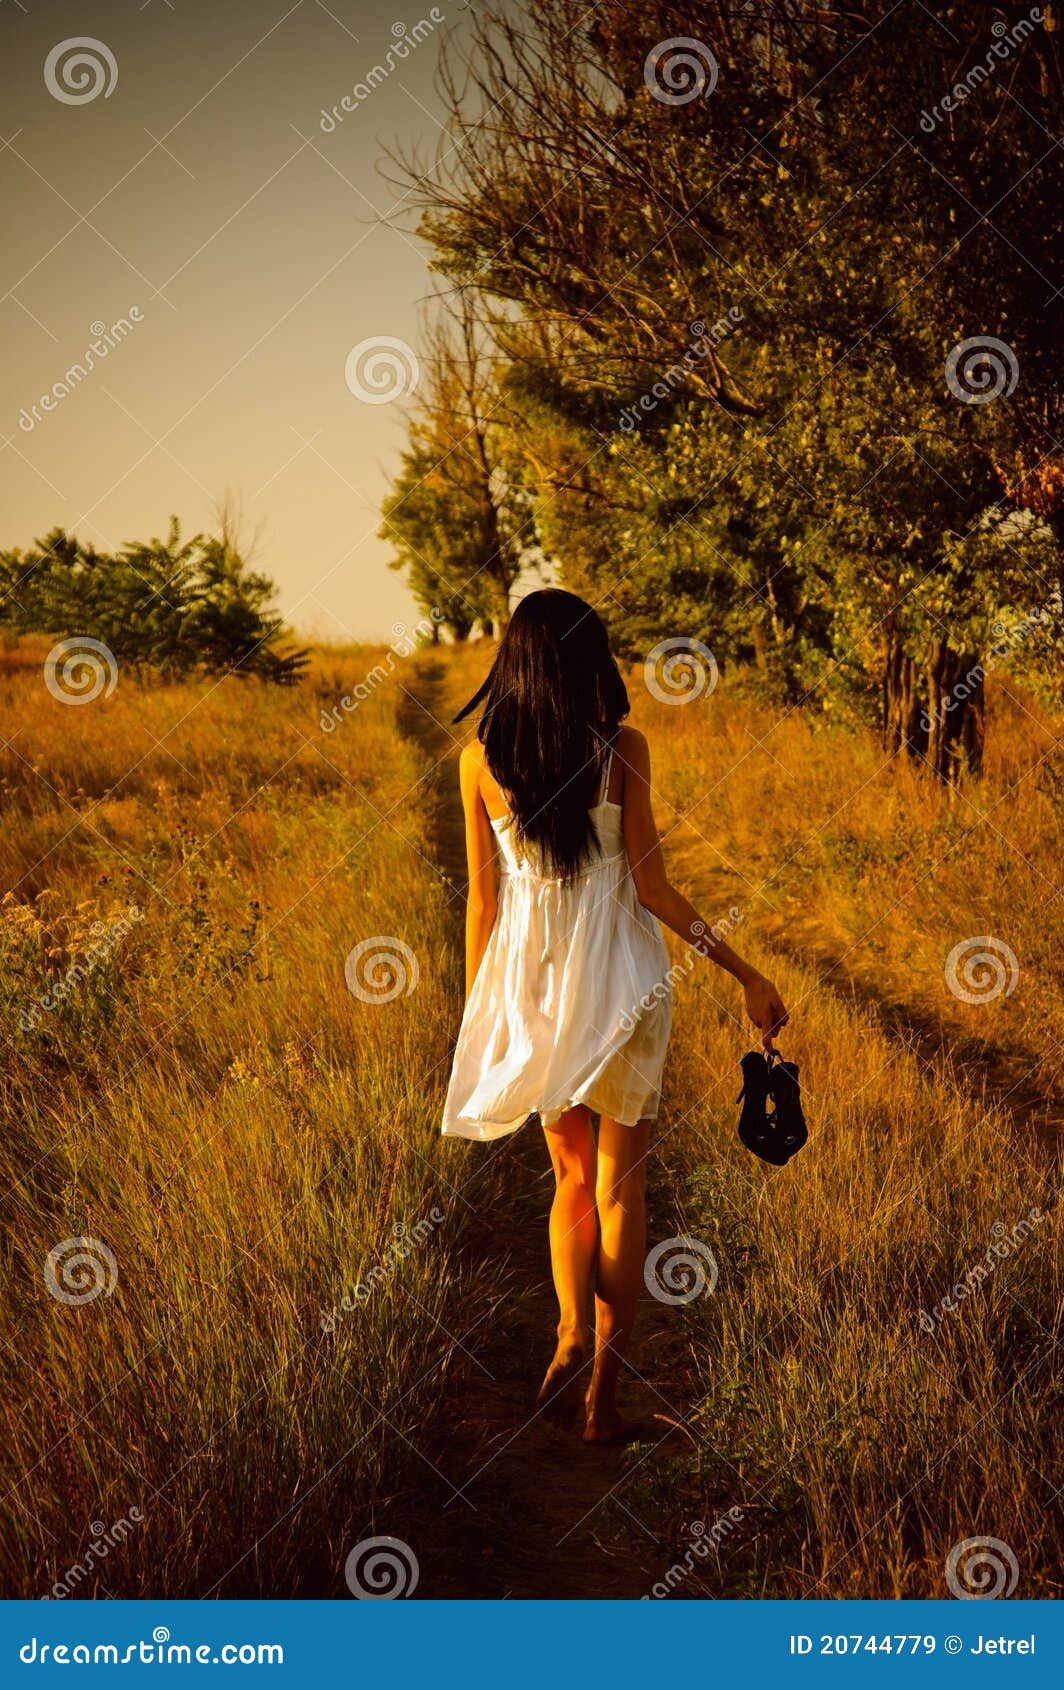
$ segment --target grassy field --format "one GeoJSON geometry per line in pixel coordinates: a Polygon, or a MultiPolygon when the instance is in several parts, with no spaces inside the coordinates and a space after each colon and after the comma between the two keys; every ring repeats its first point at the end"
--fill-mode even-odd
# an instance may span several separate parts
{"type": "MultiPolygon", "coordinates": [[[[8,652],[2,673],[3,751],[3,1195],[7,1296],[3,1332],[4,1588],[44,1596],[105,1529],[108,1551],[77,1593],[275,1595],[342,1592],[346,1551],[373,1528],[378,1502],[410,1484],[421,1461],[407,1438],[437,1414],[449,1311],[478,1294],[462,1286],[459,1259],[464,1209],[441,1169],[435,1124],[459,982],[444,887],[428,853],[423,759],[395,727],[396,691],[374,690],[327,735],[318,722],[375,662],[373,652],[334,652],[296,692],[236,682],[143,689],[123,678],[113,695],[76,708],[52,698],[42,684],[41,651],[8,652]],[[362,939],[400,934],[420,964],[416,990],[381,1006],[346,989],[345,958],[362,939]],[[94,1251],[104,1289],[90,1301],[67,1303],[48,1291],[43,1270],[53,1248],[81,1236],[102,1242],[117,1264],[94,1251]],[[54,1009],[28,1013],[52,983],[92,953],[93,966],[54,1009]],[[401,1273],[378,1275],[366,1301],[351,1302],[354,1287],[375,1264],[392,1265],[407,1227],[412,1244],[401,1273]]],[[[68,1294],[92,1284],[72,1261],[68,1294]]]]}
{"type": "Polygon", "coordinates": [[[344,1595],[347,1551],[377,1532],[416,1538],[422,1594],[641,1595],[666,1577],[669,1595],[937,1596],[951,1547],[977,1535],[1009,1546],[1024,1596],[1060,1595],[1062,1414],[1060,1188],[1060,728],[1018,695],[995,693],[986,776],[951,802],[914,773],[885,763],[873,738],[808,709],[782,714],[724,682],[708,701],[657,704],[633,675],[634,720],[651,736],[658,815],[674,875],[712,920],[737,909],[736,945],[775,974],[794,1013],[783,1047],[801,1062],[813,1142],[786,1171],[757,1164],[735,1142],[737,1059],[750,1044],[731,985],[707,968],[684,974],[652,1171],[651,1240],[690,1234],[714,1252],[717,1290],[677,1308],[651,1306],[632,1384],[656,1401],[662,1436],[610,1457],[539,1442],[522,1404],[550,1343],[542,1224],[545,1154],[533,1129],[504,1147],[440,1146],[436,1128],[459,1009],[461,919],[451,710],[484,673],[485,647],[385,661],[373,650],[317,652],[309,682],[289,692],[238,683],[143,687],[129,677],[88,705],[61,703],[42,684],[43,647],[24,641],[0,666],[4,1253],[2,1579],[7,1595],[344,1595]],[[984,935],[1016,958],[1012,990],[951,991],[945,965],[955,946],[984,935]],[[725,1515],[730,1523],[709,1555],[700,1532],[725,1515]]]}
{"type": "MultiPolygon", "coordinates": [[[[711,1243],[722,1267],[716,1296],[692,1304],[691,1358],[701,1396],[689,1420],[699,1442],[687,1465],[699,1477],[701,1501],[683,1516],[717,1519],[739,1495],[744,1517],[708,1582],[733,1594],[912,1598],[948,1594],[942,1571],[950,1548],[969,1537],[995,1537],[1014,1551],[1025,1595],[1059,1596],[1064,1543],[1056,1494],[1061,1477],[1064,1308],[1059,1213],[1062,1086],[1059,838],[1061,825],[1060,736],[1029,702],[997,694],[986,779],[951,803],[919,775],[885,762],[874,740],[797,711],[786,717],[721,694],[702,713],[657,705],[639,712],[657,752],[660,821],[675,870],[713,920],[733,906],[743,917],[735,940],[778,979],[794,1018],[782,1044],[802,1065],[814,1144],[782,1173],[761,1169],[733,1147],[734,1003],[703,973],[681,995],[661,1156],[665,1190],[681,1204],[685,1230],[711,1243]],[[979,936],[975,951],[1005,960],[953,976],[975,1001],[958,997],[945,978],[951,950],[979,936]],[[972,1293],[940,1307],[958,1281],[972,1293]]],[[[631,1495],[658,1490],[652,1459],[633,1473],[631,1495]]]]}

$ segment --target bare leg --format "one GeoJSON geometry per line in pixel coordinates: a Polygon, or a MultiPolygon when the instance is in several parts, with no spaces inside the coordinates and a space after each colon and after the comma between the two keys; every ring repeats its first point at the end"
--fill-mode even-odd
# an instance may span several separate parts
{"type": "Polygon", "coordinates": [[[557,1123],[544,1129],[557,1183],[549,1227],[552,1273],[559,1306],[558,1345],[536,1402],[550,1420],[572,1425],[579,1407],[579,1376],[589,1358],[588,1314],[598,1235],[595,1195],[595,1145],[588,1110],[578,1106],[561,1117],[557,1123]]]}
{"type": "Polygon", "coordinates": [[[634,1327],[645,1262],[646,1242],[645,1197],[646,1167],[651,1125],[649,1119],[629,1127],[603,1116],[599,1127],[596,1197],[601,1233],[595,1299],[596,1320],[594,1369],[586,1400],[587,1418],[584,1440],[597,1444],[622,1439],[626,1428],[617,1411],[616,1397],[622,1359],[634,1327]]]}

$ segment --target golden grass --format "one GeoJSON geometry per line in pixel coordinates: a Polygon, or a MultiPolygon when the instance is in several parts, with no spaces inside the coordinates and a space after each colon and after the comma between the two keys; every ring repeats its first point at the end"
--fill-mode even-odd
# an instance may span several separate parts
{"type": "MultiPolygon", "coordinates": [[[[431,673],[442,716],[474,689],[491,649],[431,653],[386,676],[326,735],[319,718],[378,663],[374,651],[319,652],[309,684],[288,693],[240,682],[118,689],[89,707],[58,704],[41,685],[42,649],[27,641],[0,661],[2,939],[5,1253],[3,1587],[42,1596],[87,1549],[93,1528],[143,1514],[79,1594],[340,1594],[346,1550],[387,1521],[387,1500],[425,1485],[424,1451],[447,1412],[448,1331],[466,1333],[491,1301],[490,1275],[464,1267],[462,1182],[485,1158],[441,1155],[436,1129],[460,998],[457,913],[440,872],[429,755],[402,730],[431,673]],[[385,1005],[359,1002],[343,982],[347,952],[370,935],[395,935],[417,956],[417,989],[385,1005]],[[84,1235],[104,1241],[118,1263],[114,1293],[72,1307],[46,1290],[43,1266],[54,1245],[84,1235]],[[436,1208],[446,1216],[360,1306],[321,1325],[396,1240],[436,1208]],[[99,960],[55,1009],[21,1019],[103,932],[99,960]],[[144,915],[111,945],[112,924],[135,903],[144,915]]],[[[1001,1538],[1020,1561],[1020,1595],[1059,1595],[1064,1533],[1052,1497],[1061,1463],[1059,1149],[1058,947],[1059,729],[1019,698],[995,696],[987,776],[952,802],[910,770],[884,762],[872,738],[808,709],[782,715],[724,683],[708,702],[673,708],[651,700],[633,674],[634,718],[652,739],[659,820],[673,872],[712,920],[738,906],[737,946],[774,973],[795,1013],[783,1047],[801,1061],[813,1142],[786,1171],[766,1170],[735,1142],[737,1058],[750,1042],[731,983],[707,967],[683,978],[652,1175],[652,1240],[687,1231],[715,1251],[718,1291],[672,1312],[689,1345],[688,1371],[663,1385],[693,1436],[632,1453],[619,1499],[678,1553],[685,1523],[741,1506],[742,1525],[676,1594],[942,1596],[945,1554],[967,1536],[1001,1538]],[[983,1004],[962,1004],[945,986],[944,960],[956,941],[985,933],[1007,942],[1020,964],[1017,989],[983,1004]],[[1042,1216],[931,1334],[919,1318],[1035,1208],[1042,1216]]]]}
{"type": "Polygon", "coordinates": [[[886,757],[872,735],[832,725],[813,709],[781,713],[720,688],[703,707],[672,707],[648,700],[639,717],[658,750],[659,821],[674,868],[724,908],[736,903],[761,934],[811,963],[826,982],[858,998],[900,1008],[908,1025],[947,1035],[958,1063],[996,1051],[1009,1065],[1012,1084],[1057,1095],[1055,1119],[1060,1124],[1062,1050],[1058,1009],[1064,982],[1060,944],[1062,896],[1058,862],[1062,805],[1061,727],[1013,691],[1000,686],[991,697],[991,726],[985,777],[949,796],[922,772],[886,757]],[[975,974],[976,1005],[961,1000],[946,983],[946,963],[953,947],[983,935],[994,939],[1015,989],[995,995],[975,974]]]}
{"type": "Polygon", "coordinates": [[[427,842],[424,758],[395,728],[396,689],[378,688],[327,737],[317,719],[375,661],[373,652],[331,653],[309,685],[288,693],[242,682],[141,688],[123,678],[113,696],[79,708],[53,701],[41,683],[40,654],[27,647],[8,656],[3,677],[3,905],[4,1195],[7,1279],[1,1434],[5,1452],[3,1582],[9,1593],[44,1595],[93,1542],[91,1527],[145,1515],[78,1594],[320,1594],[341,1589],[345,1553],[372,1526],[376,1500],[408,1484],[418,1462],[403,1434],[431,1432],[449,1341],[437,1320],[457,1304],[462,1207],[438,1158],[437,1123],[459,976],[452,930],[427,842]],[[344,959],[359,939],[394,934],[410,946],[421,968],[416,990],[385,1005],[361,1002],[345,987],[344,959]],[[82,1235],[103,1241],[118,1262],[115,1292],[71,1307],[45,1289],[44,1264],[54,1245],[82,1235]],[[399,1248],[395,1227],[413,1228],[438,1207],[446,1216],[330,1335],[321,1322],[368,1270],[399,1248]],[[30,1006],[132,903],[144,913],[54,1009],[19,1027],[30,1006]]]}
{"type": "MultiPolygon", "coordinates": [[[[947,1596],[943,1566],[951,1546],[975,1535],[1006,1542],[1018,1557],[1021,1596],[1060,1596],[1064,1531],[1055,1494],[1064,1454],[1064,1298],[1059,1211],[1062,975],[1059,949],[1060,731],[1029,703],[998,692],[985,778],[952,800],[921,775],[886,761],[871,735],[833,724],[813,710],[780,713],[724,685],[707,702],[656,703],[635,669],[629,678],[634,720],[651,738],[657,815],[671,871],[710,923],[736,906],[740,949],[778,980],[794,1018],[780,1043],[801,1065],[812,1142],[785,1171],[758,1164],[736,1141],[738,1057],[754,1043],[734,985],[709,966],[683,973],[651,1177],[651,1241],[684,1232],[713,1249],[721,1272],[717,1291],[676,1311],[690,1338],[691,1380],[664,1386],[671,1405],[687,1412],[698,1439],[688,1460],[640,1446],[619,1501],[664,1535],[686,1576],[675,1593],[795,1597],[947,1596]],[[1020,976],[1013,992],[970,1005],[947,988],[944,962],[962,939],[989,934],[1015,952],[1020,976]],[[738,1505],[742,1529],[720,1544],[719,1558],[682,1560],[692,1518],[709,1524],[738,1505]],[[926,1332],[919,1321],[981,1264],[970,1293],[926,1332]]],[[[484,659],[475,649],[456,657],[453,698],[480,680],[484,659]]]]}

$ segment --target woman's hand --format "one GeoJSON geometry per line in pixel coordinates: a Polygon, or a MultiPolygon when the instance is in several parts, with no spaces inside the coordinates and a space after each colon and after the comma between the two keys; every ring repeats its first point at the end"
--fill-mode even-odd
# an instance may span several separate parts
{"type": "Polygon", "coordinates": [[[750,1020],[761,1030],[763,1047],[767,1051],[773,1050],[773,1038],[788,1021],[789,1017],[781,996],[770,980],[753,970],[744,983],[745,1004],[750,1020]]]}

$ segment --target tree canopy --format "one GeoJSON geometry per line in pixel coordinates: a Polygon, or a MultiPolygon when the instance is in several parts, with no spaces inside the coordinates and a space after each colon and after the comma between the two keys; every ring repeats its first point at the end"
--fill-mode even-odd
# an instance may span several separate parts
{"type": "Polygon", "coordinates": [[[282,619],[268,611],[275,587],[266,576],[248,569],[227,523],[216,537],[198,534],[183,542],[175,515],[166,538],[128,543],[116,554],[104,554],[57,527],[30,550],[0,552],[0,622],[20,632],[38,632],[61,638],[87,636],[103,645],[117,662],[172,677],[198,670],[214,674],[254,675],[271,682],[288,685],[298,679],[307,659],[304,651],[281,652],[276,648],[283,631],[282,619]]]}
{"type": "MultiPolygon", "coordinates": [[[[456,289],[480,297],[499,356],[493,371],[505,425],[534,494],[537,530],[568,584],[596,603],[622,647],[636,653],[662,634],[689,634],[727,660],[750,659],[782,697],[850,698],[880,712],[886,739],[949,777],[980,762],[983,673],[997,626],[1030,625],[1024,664],[1059,662],[1064,496],[1060,278],[1064,196],[1060,40],[1054,8],[883,0],[849,12],[802,0],[674,5],[637,0],[531,0],[518,11],[481,19],[461,62],[445,57],[440,84],[451,120],[436,159],[402,161],[437,268],[456,289]]],[[[421,480],[424,506],[448,495],[421,480]]],[[[411,498],[419,465],[408,462],[405,496],[411,498]]]]}
{"type": "Polygon", "coordinates": [[[487,626],[505,620],[514,581],[536,550],[536,534],[526,465],[516,445],[513,422],[496,377],[497,353],[474,309],[471,294],[462,293],[455,308],[442,302],[431,321],[427,353],[420,361],[427,378],[410,422],[410,439],[392,495],[385,501],[382,533],[396,548],[395,568],[403,570],[416,599],[458,638],[464,638],[478,620],[487,626]]]}

